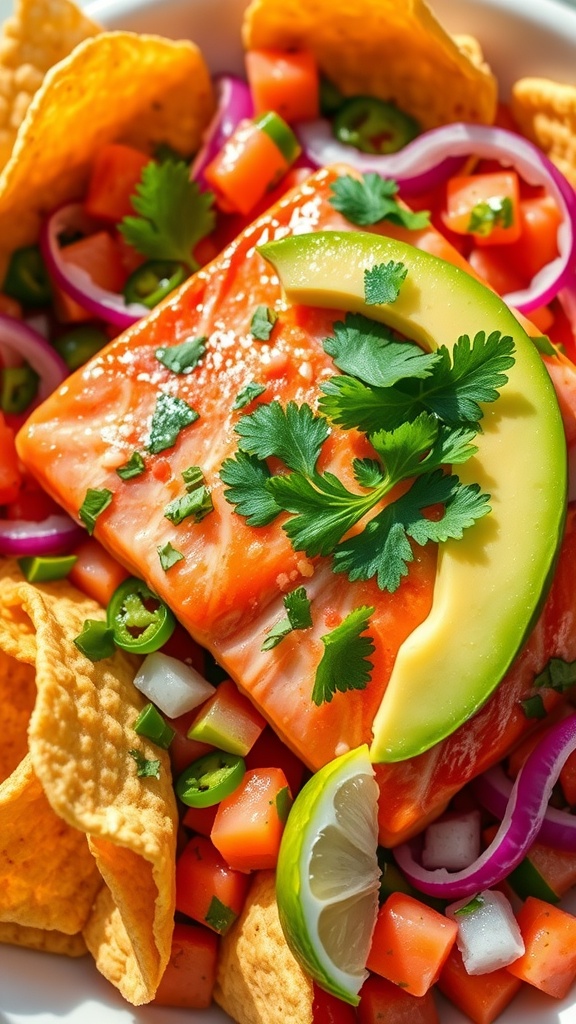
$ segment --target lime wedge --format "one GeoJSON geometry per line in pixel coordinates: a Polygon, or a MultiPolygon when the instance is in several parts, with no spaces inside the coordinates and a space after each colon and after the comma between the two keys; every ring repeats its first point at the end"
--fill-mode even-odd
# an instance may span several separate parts
{"type": "Polygon", "coordinates": [[[323,989],[356,1006],[359,1000],[358,992],[367,974],[365,967],[378,908],[379,870],[377,859],[377,812],[378,790],[366,745],[345,754],[326,765],[311,778],[298,795],[290,812],[284,832],[278,861],[276,891],[280,919],[287,942],[302,967],[323,989]]]}

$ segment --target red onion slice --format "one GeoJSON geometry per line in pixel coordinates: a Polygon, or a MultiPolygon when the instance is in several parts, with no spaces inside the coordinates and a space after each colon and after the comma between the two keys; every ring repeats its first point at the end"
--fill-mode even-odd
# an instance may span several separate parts
{"type": "MultiPolygon", "coordinates": [[[[496,817],[503,817],[512,790],[513,784],[499,764],[480,776],[472,783],[473,790],[480,803],[496,817]]],[[[576,817],[568,812],[551,807],[547,807],[538,836],[538,841],[555,848],[572,852],[576,852],[576,817]]]]}
{"type": "Polygon", "coordinates": [[[35,330],[27,324],[5,315],[0,315],[0,357],[6,366],[17,365],[24,359],[40,377],[37,399],[30,405],[30,410],[46,398],[57,388],[68,375],[69,371],[64,361],[52,346],[35,330]]]}
{"type": "Polygon", "coordinates": [[[62,233],[69,231],[79,231],[83,234],[89,234],[99,229],[98,225],[85,214],[81,203],[70,203],[56,210],[43,224],[40,239],[41,252],[51,277],[61,288],[85,309],[99,318],[123,330],[151,312],[144,304],[135,303],[127,304],[123,295],[107,291],[96,284],[84,270],[71,264],[62,258],[59,237],[62,233]]]}
{"type": "Polygon", "coordinates": [[[253,117],[253,102],[248,85],[240,79],[229,75],[221,75],[214,80],[217,97],[217,109],[206,131],[202,145],[193,162],[191,169],[191,178],[199,183],[202,187],[206,187],[204,176],[204,170],[222,148],[226,140],[232,135],[240,121],[253,117]]]}
{"type": "Polygon", "coordinates": [[[63,513],[51,515],[39,522],[19,520],[0,520],[0,554],[15,557],[52,555],[66,552],[84,533],[81,527],[68,516],[63,513]]]}
{"type": "Polygon", "coordinates": [[[553,725],[527,759],[511,788],[502,822],[492,843],[470,867],[457,872],[450,872],[443,868],[427,871],[416,859],[414,842],[403,844],[394,850],[395,860],[410,882],[420,890],[430,895],[458,899],[498,884],[520,863],[537,836],[542,839],[541,829],[548,810],[548,803],[562,766],[571,752],[576,749],[576,713],[553,725]]]}
{"type": "Polygon", "coordinates": [[[405,193],[425,190],[454,174],[454,159],[460,167],[462,159],[471,156],[498,160],[502,165],[513,167],[528,184],[545,188],[561,211],[562,221],[558,231],[559,256],[540,270],[527,288],[502,296],[508,304],[525,313],[548,303],[566,285],[574,282],[574,269],[576,258],[576,197],[572,188],[554,164],[531,142],[505,129],[490,126],[455,123],[423,133],[396,154],[378,156],[362,154],[351,147],[344,146],[332,139],[328,122],[315,122],[297,126],[306,156],[317,165],[341,162],[348,163],[364,173],[370,171],[395,180],[405,193]]]}

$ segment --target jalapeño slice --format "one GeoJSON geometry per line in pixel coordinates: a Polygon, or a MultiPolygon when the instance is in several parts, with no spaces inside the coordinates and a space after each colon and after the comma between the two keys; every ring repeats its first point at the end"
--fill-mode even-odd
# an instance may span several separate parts
{"type": "Polygon", "coordinates": [[[181,801],[188,806],[199,808],[215,805],[237,788],[245,774],[245,762],[240,756],[219,750],[214,750],[195,761],[182,772],[176,783],[176,792],[181,801]]]}
{"type": "Polygon", "coordinates": [[[151,309],[187,279],[189,275],[184,265],[175,261],[161,260],[153,260],[145,263],[134,271],[127,280],[124,289],[124,297],[128,303],[140,303],[151,309]]]}
{"type": "Polygon", "coordinates": [[[415,138],[421,131],[420,125],[411,117],[400,110],[393,104],[372,97],[358,96],[346,100],[336,113],[333,123],[333,133],[340,142],[353,146],[363,152],[373,154],[387,154],[397,152],[415,138]]]}
{"type": "Polygon", "coordinates": [[[113,632],[115,644],[126,651],[139,654],[148,654],[161,648],[171,636],[176,624],[175,617],[168,607],[150,590],[144,582],[136,578],[127,578],[114,592],[107,609],[107,622],[113,632]]]}

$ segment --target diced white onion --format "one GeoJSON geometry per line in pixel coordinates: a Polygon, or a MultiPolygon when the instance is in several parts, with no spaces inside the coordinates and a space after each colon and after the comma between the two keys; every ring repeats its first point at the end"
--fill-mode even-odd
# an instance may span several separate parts
{"type": "Polygon", "coordinates": [[[457,945],[462,954],[465,969],[471,975],[485,974],[509,965],[524,953],[525,947],[519,928],[510,903],[504,894],[495,890],[485,890],[473,899],[479,901],[479,905],[468,912],[458,913],[460,909],[472,903],[466,898],[446,907],[446,915],[458,923],[457,945]]]}
{"type": "Polygon", "coordinates": [[[424,844],[421,857],[423,866],[428,869],[444,868],[455,871],[467,868],[479,857],[481,846],[481,827],[480,812],[475,810],[467,813],[440,819],[429,825],[425,831],[424,844]]]}
{"type": "Polygon", "coordinates": [[[146,657],[134,680],[136,688],[170,718],[176,718],[198,706],[214,694],[215,688],[194,669],[175,658],[159,652],[154,652],[146,657]]]}

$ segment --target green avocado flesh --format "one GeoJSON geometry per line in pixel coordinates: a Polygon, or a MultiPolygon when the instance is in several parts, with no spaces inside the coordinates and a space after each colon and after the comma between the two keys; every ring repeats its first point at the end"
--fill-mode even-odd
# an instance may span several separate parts
{"type": "Polygon", "coordinates": [[[516,359],[497,401],[486,406],[476,455],[456,469],[462,483],[478,483],[490,496],[491,512],[465,532],[462,539],[441,543],[431,612],[401,646],[382,702],[373,722],[372,761],[398,762],[423,752],[453,732],[483,705],[512,664],[538,615],[551,580],[563,530],[567,498],[567,458],[565,437],[556,396],[547,372],[530,338],[501,299],[465,272],[425,252],[395,240],[363,232],[320,232],[269,243],[258,249],[277,271],[288,302],[355,312],[390,325],[431,351],[441,345],[451,349],[460,336],[497,331],[514,338],[516,359]],[[395,303],[368,306],[364,296],[364,271],[388,261],[402,262],[408,272],[395,303]]]}

